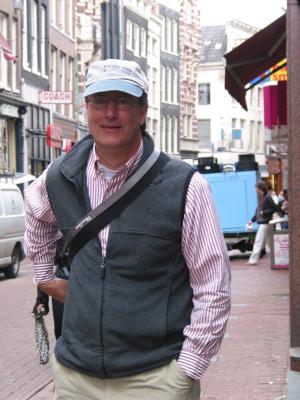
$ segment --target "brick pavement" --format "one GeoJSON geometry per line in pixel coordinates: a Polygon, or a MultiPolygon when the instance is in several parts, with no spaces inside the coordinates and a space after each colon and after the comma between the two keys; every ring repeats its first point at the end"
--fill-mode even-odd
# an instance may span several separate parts
{"type": "MultiPolygon", "coordinates": [[[[34,287],[32,283],[32,274],[30,265],[26,261],[22,263],[19,278],[7,280],[0,273],[0,302],[1,306],[0,331],[0,341],[1,345],[0,358],[0,400],[26,400],[52,380],[49,365],[44,366],[40,365],[38,361],[35,349],[34,328],[34,321],[31,315],[31,311],[35,300],[36,295],[34,287]]],[[[47,316],[46,321],[50,334],[51,348],[53,348],[53,328],[51,316],[47,316]]]]}
{"type": "MultiPolygon", "coordinates": [[[[218,354],[214,359],[202,382],[202,395],[201,400],[287,400],[287,380],[289,353],[289,310],[288,271],[274,271],[270,269],[270,261],[268,257],[264,258],[258,266],[247,267],[245,259],[239,257],[232,260],[232,311],[225,338],[218,354]]],[[[0,370],[0,400],[52,400],[53,383],[46,384],[51,380],[49,366],[40,366],[32,353],[32,340],[33,332],[31,324],[25,321],[22,330],[24,341],[21,337],[18,342],[18,347],[24,348],[25,354],[20,355],[20,348],[16,351],[12,346],[17,335],[12,333],[11,329],[7,328],[7,334],[14,336],[8,340],[5,353],[1,352],[0,357],[1,365],[7,365],[5,373],[0,370]],[[1,385],[5,376],[6,386],[1,385]],[[15,371],[14,376],[9,372],[15,371]]],[[[14,287],[18,285],[21,301],[21,305],[15,325],[16,330],[20,329],[20,322],[24,316],[24,310],[29,313],[32,306],[31,301],[34,291],[29,288],[25,294],[21,281],[13,280],[4,283],[10,285],[11,291],[15,293],[14,287]]],[[[23,271],[22,278],[28,280],[30,275],[28,271],[23,271]]],[[[15,320],[10,314],[12,310],[6,313],[6,317],[15,320]]],[[[2,323],[0,321],[2,342],[4,337],[2,330],[2,323]]],[[[5,281],[0,281],[1,286],[5,281]]]]}

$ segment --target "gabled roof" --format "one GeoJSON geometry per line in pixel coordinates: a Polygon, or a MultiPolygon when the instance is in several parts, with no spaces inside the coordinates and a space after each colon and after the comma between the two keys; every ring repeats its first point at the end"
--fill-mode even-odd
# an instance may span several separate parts
{"type": "Polygon", "coordinates": [[[218,25],[214,26],[202,26],[202,39],[203,49],[201,58],[200,62],[204,63],[219,62],[225,62],[223,57],[226,51],[227,44],[226,29],[225,25],[218,25]]]}

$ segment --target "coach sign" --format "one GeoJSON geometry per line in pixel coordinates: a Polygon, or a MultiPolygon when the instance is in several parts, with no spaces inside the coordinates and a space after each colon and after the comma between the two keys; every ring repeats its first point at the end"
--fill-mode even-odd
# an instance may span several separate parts
{"type": "Polygon", "coordinates": [[[58,91],[44,91],[40,92],[40,103],[45,104],[71,104],[72,102],[72,92],[58,91]]]}

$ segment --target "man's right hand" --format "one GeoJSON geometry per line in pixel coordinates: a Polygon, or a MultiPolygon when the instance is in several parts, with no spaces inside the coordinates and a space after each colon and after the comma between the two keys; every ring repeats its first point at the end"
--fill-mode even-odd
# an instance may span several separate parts
{"type": "Polygon", "coordinates": [[[38,284],[38,287],[44,292],[55,299],[63,303],[64,303],[66,295],[68,288],[68,281],[63,279],[56,279],[47,282],[38,284]]]}

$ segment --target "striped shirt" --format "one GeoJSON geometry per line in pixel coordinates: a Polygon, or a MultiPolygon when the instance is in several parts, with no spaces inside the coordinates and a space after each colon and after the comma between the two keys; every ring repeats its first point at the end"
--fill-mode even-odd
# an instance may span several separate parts
{"type": "MultiPolygon", "coordinates": [[[[211,359],[218,350],[225,332],[226,323],[230,312],[230,269],[226,246],[223,237],[213,201],[210,188],[203,176],[196,172],[193,176],[188,188],[185,207],[182,230],[182,249],[190,274],[190,282],[193,292],[193,307],[190,324],[186,326],[184,330],[185,340],[178,361],[180,366],[188,376],[194,379],[200,379],[207,368],[211,359]]],[[[26,220],[26,229],[24,241],[27,256],[33,260],[34,268],[34,281],[38,284],[54,279],[54,260],[57,239],[61,236],[56,220],[51,208],[46,188],[46,179],[47,169],[43,174],[29,186],[25,192],[26,220]]],[[[128,176],[136,167],[142,155],[143,148],[142,144],[135,155],[122,167],[116,171],[109,171],[100,163],[94,147],[90,154],[86,170],[88,191],[92,209],[96,207],[122,185],[128,176]]],[[[109,229],[109,225],[99,232],[99,238],[105,255],[109,229]]]]}

